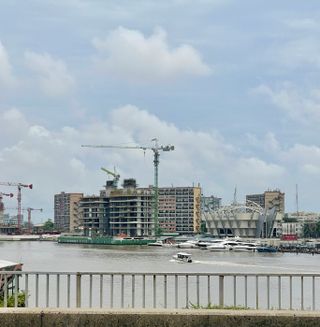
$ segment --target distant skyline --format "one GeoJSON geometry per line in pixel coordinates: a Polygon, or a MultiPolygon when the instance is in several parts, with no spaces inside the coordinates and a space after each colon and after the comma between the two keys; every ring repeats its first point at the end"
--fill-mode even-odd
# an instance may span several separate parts
{"type": "MultiPolygon", "coordinates": [[[[2,0],[0,7],[0,182],[34,183],[34,190],[22,190],[22,207],[44,208],[44,213],[33,212],[35,222],[53,217],[53,195],[62,191],[97,195],[104,184],[107,176],[99,167],[116,168],[122,178],[135,178],[140,187],[153,184],[153,160],[151,151],[80,148],[82,144],[129,145],[152,146],[151,138],[158,138],[161,145],[175,145],[175,151],[160,153],[159,186],[189,186],[200,183],[204,194],[221,197],[223,204],[231,203],[236,186],[238,201],[245,201],[245,194],[263,193],[266,189],[279,189],[286,194],[286,211],[296,211],[296,183],[299,189],[299,210],[320,212],[318,189],[320,184],[320,143],[319,139],[320,105],[320,5],[318,0],[303,1],[215,0],[111,1],[87,0],[32,0],[25,2],[14,0],[2,0]]],[[[5,206],[10,207],[16,206],[16,197],[12,199],[4,198],[5,206]]],[[[0,191],[17,193],[13,187],[1,187],[0,191]]]]}

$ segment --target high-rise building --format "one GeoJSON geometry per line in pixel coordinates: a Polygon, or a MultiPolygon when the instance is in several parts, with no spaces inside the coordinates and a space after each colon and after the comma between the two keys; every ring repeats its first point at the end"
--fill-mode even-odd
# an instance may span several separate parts
{"type": "Polygon", "coordinates": [[[283,214],[285,210],[285,193],[283,193],[279,190],[268,190],[261,194],[258,194],[246,195],[246,202],[248,205],[250,201],[255,203],[261,206],[262,208],[269,209],[275,208],[275,211],[279,212],[283,214]]]}
{"type": "Polygon", "coordinates": [[[128,185],[123,188],[111,191],[110,196],[109,212],[110,214],[109,218],[110,230],[110,234],[113,236],[124,234],[128,236],[135,237],[150,236],[154,234],[154,223],[152,215],[152,190],[149,188],[138,188],[128,185]]]}
{"type": "Polygon", "coordinates": [[[159,208],[158,220],[160,229],[164,232],[176,232],[180,234],[195,234],[200,232],[201,220],[201,190],[200,186],[196,187],[192,186],[193,187],[175,187],[159,188],[159,203],[158,210],[159,208]]]}
{"type": "Polygon", "coordinates": [[[212,195],[213,196],[201,196],[201,201],[203,209],[209,208],[211,210],[216,210],[220,208],[221,206],[221,201],[222,199],[218,197],[216,197],[212,195]]]}
{"type": "Polygon", "coordinates": [[[275,208],[277,212],[284,214],[285,210],[285,193],[280,192],[280,190],[269,190],[264,192],[265,198],[265,208],[268,209],[275,208]]]}
{"type": "Polygon", "coordinates": [[[103,191],[102,191],[99,196],[94,195],[88,196],[83,196],[79,202],[79,207],[80,223],[84,230],[85,235],[89,235],[91,236],[98,235],[102,235],[109,234],[110,230],[109,221],[109,199],[103,191]]]}
{"type": "MultiPolygon", "coordinates": [[[[81,219],[84,229],[114,236],[119,235],[123,235],[134,237],[150,236],[155,235],[155,225],[153,211],[153,189],[151,186],[147,188],[138,188],[134,179],[124,180],[123,188],[119,189],[107,186],[105,190],[101,191],[100,196],[84,196],[80,202],[80,207],[81,219]]],[[[200,231],[201,208],[200,207],[201,191],[200,187],[170,187],[166,188],[159,188],[158,224],[162,232],[173,232],[183,234],[194,234],[200,231]]]]}
{"type": "Polygon", "coordinates": [[[80,223],[79,218],[79,211],[78,213],[79,201],[83,198],[83,193],[68,193],[62,192],[59,194],[54,194],[54,223],[58,231],[70,232],[74,231],[76,227],[78,227],[80,223]]]}
{"type": "Polygon", "coordinates": [[[265,208],[265,195],[264,193],[262,194],[256,194],[246,195],[246,204],[250,206],[250,202],[253,202],[257,204],[263,208],[265,208]]]}

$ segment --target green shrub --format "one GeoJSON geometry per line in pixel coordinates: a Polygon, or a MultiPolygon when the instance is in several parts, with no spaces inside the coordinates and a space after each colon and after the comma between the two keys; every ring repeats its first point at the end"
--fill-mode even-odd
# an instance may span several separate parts
{"type": "MultiPolygon", "coordinates": [[[[25,307],[25,304],[26,296],[25,292],[19,292],[18,295],[17,307],[25,307]]],[[[15,296],[13,295],[9,296],[8,295],[7,302],[7,307],[14,307],[15,305],[15,296]]],[[[0,296],[0,307],[4,307],[4,296],[0,296]]]]}

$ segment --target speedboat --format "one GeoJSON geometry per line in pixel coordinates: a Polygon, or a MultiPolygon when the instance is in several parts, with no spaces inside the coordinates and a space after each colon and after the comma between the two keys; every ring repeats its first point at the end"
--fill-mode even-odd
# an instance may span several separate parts
{"type": "Polygon", "coordinates": [[[173,259],[175,259],[177,261],[189,263],[193,262],[192,261],[191,254],[183,252],[180,252],[178,253],[174,255],[173,254],[173,259]]]}

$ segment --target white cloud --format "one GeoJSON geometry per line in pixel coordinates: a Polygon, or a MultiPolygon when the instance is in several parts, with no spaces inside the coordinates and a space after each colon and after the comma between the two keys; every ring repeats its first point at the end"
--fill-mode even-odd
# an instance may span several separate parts
{"type": "Polygon", "coordinates": [[[11,87],[15,86],[16,82],[16,80],[12,72],[12,69],[7,52],[4,46],[0,40],[0,87],[11,87]]]}
{"type": "Polygon", "coordinates": [[[283,110],[287,113],[289,117],[295,120],[302,122],[318,122],[320,119],[320,103],[319,90],[317,89],[309,90],[304,92],[300,90],[290,83],[284,83],[275,90],[267,85],[261,85],[254,89],[253,92],[254,94],[263,95],[267,96],[274,105],[283,110]]]}
{"type": "Polygon", "coordinates": [[[171,152],[160,152],[159,184],[163,186],[174,185],[189,185],[200,182],[206,194],[216,194],[222,196],[225,202],[232,193],[235,181],[248,185],[255,190],[259,189],[263,190],[270,185],[270,181],[277,181],[283,177],[283,168],[278,164],[265,162],[261,159],[253,157],[248,158],[228,143],[216,132],[201,132],[190,130],[184,130],[136,107],[128,105],[114,110],[104,121],[89,121],[82,127],[64,127],[55,131],[22,119],[26,123],[24,135],[20,135],[14,124],[16,120],[7,121],[8,128],[2,136],[6,139],[10,132],[16,133],[15,142],[0,149],[0,170],[7,180],[34,184],[34,189],[23,194],[23,205],[31,205],[35,207],[44,207],[48,211],[52,210],[54,193],[63,192],[82,192],[86,194],[98,193],[107,178],[100,170],[101,166],[111,169],[115,166],[122,178],[135,177],[140,186],[146,186],[153,183],[153,152],[147,149],[145,153],[141,150],[81,148],[81,144],[107,145],[152,146],[151,138],[158,137],[161,145],[174,144],[175,150],[171,152]]]}
{"type": "Polygon", "coordinates": [[[239,157],[238,160],[235,160],[233,166],[228,175],[230,181],[246,190],[247,194],[250,193],[262,192],[268,188],[274,188],[282,182],[286,175],[285,168],[280,164],[268,163],[256,157],[244,158],[239,157]]]}
{"type": "Polygon", "coordinates": [[[97,64],[100,69],[114,76],[128,80],[145,82],[154,81],[164,81],[179,78],[186,76],[201,76],[210,74],[211,70],[202,60],[200,54],[192,46],[184,44],[178,47],[170,49],[167,41],[166,32],[158,27],[150,37],[145,37],[140,31],[127,29],[120,27],[110,33],[104,40],[97,38],[93,39],[93,44],[100,54],[97,64]]]}
{"type": "Polygon", "coordinates": [[[32,52],[25,52],[25,60],[27,65],[30,70],[34,71],[37,75],[36,77],[40,87],[46,95],[54,97],[57,96],[61,96],[65,95],[70,92],[74,88],[75,82],[73,77],[68,71],[66,64],[62,60],[58,60],[53,58],[48,54],[39,54],[32,52]]]}
{"type": "Polygon", "coordinates": [[[297,167],[308,166],[308,165],[320,167],[320,147],[315,145],[311,145],[295,144],[290,148],[280,153],[281,157],[281,160],[287,163],[291,163],[291,165],[296,165],[297,167]]]}
{"type": "Polygon", "coordinates": [[[275,60],[286,67],[293,68],[298,68],[305,65],[315,66],[318,70],[320,67],[320,42],[318,36],[308,35],[304,35],[303,37],[296,39],[291,40],[283,44],[276,53],[275,60]]]}

